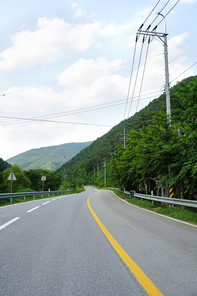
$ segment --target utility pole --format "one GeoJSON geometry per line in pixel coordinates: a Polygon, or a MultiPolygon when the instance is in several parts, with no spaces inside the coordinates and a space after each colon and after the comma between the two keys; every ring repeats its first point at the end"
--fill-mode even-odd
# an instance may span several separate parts
{"type": "Polygon", "coordinates": [[[99,174],[99,164],[97,164],[97,177],[99,174]]]}
{"type": "Polygon", "coordinates": [[[124,141],[124,149],[126,146],[126,139],[128,135],[129,137],[129,134],[126,134],[125,131],[125,126],[124,129],[124,133],[120,135],[124,137],[119,139],[123,139],[124,141]]]}
{"type": "Polygon", "coordinates": [[[104,161],[104,185],[106,188],[106,161],[104,161]]]}
{"type": "MultiPolygon", "coordinates": [[[[169,75],[169,71],[168,54],[167,36],[166,23],[164,19],[164,49],[165,67],[165,83],[166,101],[166,108],[167,118],[170,128],[171,126],[171,111],[170,94],[170,88],[169,75]]],[[[161,13],[157,13],[160,15],[164,18],[164,17],[161,13]]]]}
{"type": "MultiPolygon", "coordinates": [[[[171,127],[171,113],[170,94],[170,87],[169,76],[168,57],[168,52],[167,37],[166,22],[164,25],[164,33],[162,33],[156,32],[157,26],[151,31],[148,31],[148,30],[150,26],[148,27],[146,31],[142,31],[141,29],[142,25],[140,28],[137,33],[137,38],[138,36],[138,35],[142,35],[146,38],[148,36],[154,37],[158,37],[162,42],[164,46],[164,50],[165,66],[165,84],[166,102],[166,108],[167,120],[170,127],[171,127]]],[[[160,15],[164,18],[166,18],[160,13],[157,14],[160,15]]]]}

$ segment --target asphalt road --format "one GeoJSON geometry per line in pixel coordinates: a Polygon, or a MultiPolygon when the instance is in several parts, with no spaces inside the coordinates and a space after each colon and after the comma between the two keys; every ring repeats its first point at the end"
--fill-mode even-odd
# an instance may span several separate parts
{"type": "Polygon", "coordinates": [[[0,208],[0,295],[3,296],[48,296],[103,295],[133,295],[139,296],[144,295],[140,286],[133,278],[132,274],[128,271],[103,234],[90,213],[87,206],[87,197],[96,190],[89,190],[80,194],[64,196],[60,198],[56,198],[46,199],[0,208]]]}
{"type": "Polygon", "coordinates": [[[87,206],[87,199],[92,193],[97,192],[90,197],[90,205],[100,220],[120,245],[164,295],[192,296],[197,295],[196,275],[197,271],[197,228],[192,226],[163,217],[127,204],[116,197],[113,193],[102,190],[97,191],[93,188],[87,188],[86,192],[78,194],[29,202],[0,208],[0,296],[7,296],[36,296],[103,295],[139,296],[147,294],[117,254],[93,218],[87,206]]]}
{"type": "Polygon", "coordinates": [[[165,217],[131,205],[119,199],[109,191],[99,190],[97,194],[91,197],[90,202],[93,209],[101,221],[116,240],[155,285],[163,295],[170,296],[197,296],[197,227],[165,217]]]}

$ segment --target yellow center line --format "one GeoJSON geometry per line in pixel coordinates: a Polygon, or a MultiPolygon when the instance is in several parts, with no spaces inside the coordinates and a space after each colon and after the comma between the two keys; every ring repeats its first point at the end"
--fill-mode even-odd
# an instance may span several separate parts
{"type": "Polygon", "coordinates": [[[96,215],[92,208],[91,208],[89,200],[91,196],[98,192],[96,192],[92,194],[87,198],[87,205],[89,209],[89,210],[97,223],[115,250],[134,275],[145,290],[150,296],[163,296],[163,295],[138,266],[124,250],[113,237],[105,227],[96,215]]]}

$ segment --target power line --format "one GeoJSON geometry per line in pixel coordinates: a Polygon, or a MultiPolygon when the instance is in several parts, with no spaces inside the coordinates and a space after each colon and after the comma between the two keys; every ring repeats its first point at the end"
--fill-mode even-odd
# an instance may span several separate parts
{"type": "Polygon", "coordinates": [[[135,45],[133,58],[131,70],[129,84],[127,96],[127,98],[126,102],[124,115],[123,120],[124,120],[126,115],[127,105],[128,103],[130,90],[133,73],[134,65],[136,51],[138,36],[136,35],[135,45]]]}
{"type": "MultiPolygon", "coordinates": [[[[31,87],[27,87],[27,88],[16,90],[14,91],[1,94],[0,93],[0,97],[3,97],[17,93],[28,91],[34,89],[45,86],[53,84],[57,84],[60,81],[64,81],[73,79],[97,73],[107,70],[111,69],[118,68],[125,65],[131,64],[131,62],[127,62],[123,63],[119,64],[121,65],[105,68],[98,70],[86,73],[83,73],[79,75],[75,75],[67,78],[56,81],[50,82],[43,84],[31,87]]],[[[149,58],[153,58],[159,55],[152,55],[154,56],[150,56],[149,58]]]]}
{"type": "Polygon", "coordinates": [[[149,14],[145,20],[140,27],[139,30],[142,29],[142,28],[150,16],[157,6],[161,0],[159,0],[149,14]]]}
{"type": "MultiPolygon", "coordinates": [[[[179,0],[173,5],[173,6],[165,15],[163,19],[156,25],[155,30],[160,24],[167,16],[178,3],[179,2],[181,1],[179,0]]],[[[160,11],[160,13],[161,13],[161,12],[160,11]]],[[[154,30],[154,29],[153,28],[153,30],[154,30]]]]}
{"type": "Polygon", "coordinates": [[[130,103],[130,105],[128,113],[128,118],[130,113],[130,112],[133,99],[134,95],[137,82],[139,70],[141,61],[142,54],[145,38],[146,37],[143,37],[141,49],[140,54],[139,63],[138,61],[138,66],[136,74],[136,77],[133,89],[132,97],[130,103]]]}
{"type": "Polygon", "coordinates": [[[172,80],[171,80],[170,84],[175,80],[185,73],[186,72],[195,65],[197,64],[197,62],[196,62],[188,68],[183,72],[175,78],[172,80]]]}
{"type": "Polygon", "coordinates": [[[29,118],[25,118],[10,116],[0,116],[0,118],[19,119],[17,120],[30,121],[41,122],[58,123],[70,124],[79,125],[84,125],[93,126],[108,127],[112,127],[114,126],[101,124],[85,123],[72,122],[58,121],[46,119],[29,118]]]}
{"type": "Polygon", "coordinates": [[[143,83],[145,71],[146,65],[148,54],[149,47],[150,41],[150,37],[149,37],[147,49],[146,54],[144,66],[142,77],[140,88],[139,95],[136,108],[136,113],[138,109],[139,101],[140,97],[143,83]]]}
{"type": "MultiPolygon", "coordinates": [[[[170,1],[171,0],[168,0],[161,10],[160,11],[159,13],[157,13],[157,15],[153,21],[152,22],[148,29],[150,29],[150,28],[157,18],[158,18],[159,14],[160,12],[161,15],[162,10],[163,11],[170,1]]],[[[158,25],[152,30],[153,31],[154,31],[158,25]]]]}
{"type": "Polygon", "coordinates": [[[87,73],[83,73],[79,75],[75,75],[70,77],[68,77],[64,79],[58,80],[37,86],[30,87],[20,90],[18,90],[2,94],[0,96],[5,96],[16,93],[26,91],[37,88],[44,86],[50,85],[52,84],[56,84],[61,81],[64,81],[77,78],[82,77],[87,75],[91,75],[99,72],[108,70],[116,68],[118,68],[125,65],[130,64],[130,62],[125,62],[127,63],[123,63],[117,66],[114,66],[101,69],[93,71],[87,73]]]}
{"type": "MultiPolygon", "coordinates": [[[[65,116],[72,115],[85,112],[89,112],[101,109],[112,107],[114,107],[125,104],[125,99],[121,100],[120,100],[113,102],[102,104],[95,106],[90,106],[92,107],[78,109],[65,112],[58,113],[45,115],[38,117],[31,118],[27,119],[27,117],[25,120],[26,122],[35,120],[39,121],[39,119],[50,119],[56,117],[61,117],[65,116]]],[[[17,120],[9,122],[1,123],[0,126],[10,125],[15,124],[19,124],[24,122],[23,118],[21,118],[17,117],[17,120]]],[[[140,101],[141,100],[145,100],[155,98],[155,95],[153,96],[149,96],[149,95],[160,93],[160,91],[156,91],[154,92],[141,95],[140,101]],[[144,97],[146,98],[141,98],[144,97]]],[[[6,116],[0,116],[1,117],[10,119],[10,117],[6,116]]],[[[15,117],[11,117],[12,119],[16,119],[15,117]]],[[[132,100],[135,101],[137,100],[132,100]]]]}

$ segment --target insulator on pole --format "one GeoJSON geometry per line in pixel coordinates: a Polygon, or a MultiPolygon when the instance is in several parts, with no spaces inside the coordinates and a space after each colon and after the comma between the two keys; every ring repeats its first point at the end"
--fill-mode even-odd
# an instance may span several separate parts
{"type": "Polygon", "coordinates": [[[139,41],[138,40],[138,35],[137,33],[135,42],[139,41]]]}
{"type": "Polygon", "coordinates": [[[153,29],[152,31],[155,31],[157,28],[157,24],[153,29]]]}
{"type": "Polygon", "coordinates": [[[146,31],[148,31],[150,29],[151,25],[151,24],[147,27],[146,31]]]}

